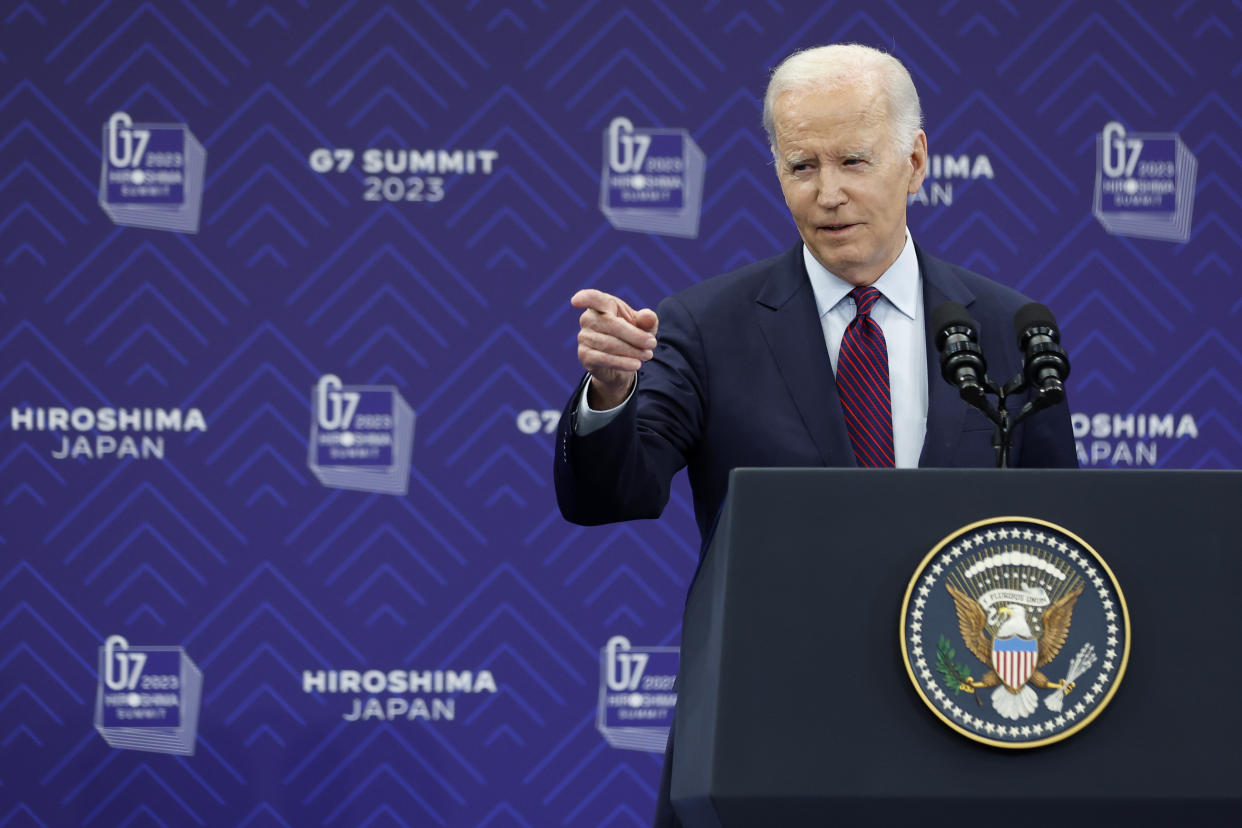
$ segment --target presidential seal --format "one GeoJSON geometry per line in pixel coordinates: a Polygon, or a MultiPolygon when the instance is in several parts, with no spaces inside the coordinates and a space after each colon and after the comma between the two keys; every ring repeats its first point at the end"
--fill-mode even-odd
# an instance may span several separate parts
{"type": "Polygon", "coordinates": [[[1066,529],[1036,518],[1002,517],[974,523],[943,539],[922,561],[908,586],[901,612],[902,658],[919,696],[943,722],[970,739],[1005,748],[1034,748],[1064,739],[1088,725],[1111,700],[1125,672],[1130,644],[1129,617],[1122,592],[1111,570],[1090,546],[1066,529]]]}

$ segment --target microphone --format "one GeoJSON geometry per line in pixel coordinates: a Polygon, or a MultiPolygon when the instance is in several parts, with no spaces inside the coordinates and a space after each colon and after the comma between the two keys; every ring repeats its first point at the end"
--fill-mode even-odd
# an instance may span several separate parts
{"type": "Polygon", "coordinates": [[[1038,303],[1028,303],[1018,310],[1013,322],[1019,350],[1023,353],[1024,367],[1024,376],[1029,387],[1035,389],[1048,406],[1061,402],[1065,396],[1064,382],[1070,371],[1068,356],[1059,344],[1060,335],[1053,313],[1045,306],[1038,303]]]}
{"type": "Polygon", "coordinates": [[[978,408],[987,408],[985,389],[987,365],[979,346],[977,325],[964,306],[956,302],[944,302],[932,311],[930,319],[931,329],[936,332],[935,343],[941,354],[941,373],[945,380],[957,388],[963,400],[978,408]]]}

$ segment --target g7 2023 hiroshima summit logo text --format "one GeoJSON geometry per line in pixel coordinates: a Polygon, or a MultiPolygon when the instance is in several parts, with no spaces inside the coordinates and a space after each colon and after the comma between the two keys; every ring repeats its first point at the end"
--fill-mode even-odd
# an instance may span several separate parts
{"type": "Polygon", "coordinates": [[[924,558],[909,584],[901,612],[901,640],[904,663],[920,697],[949,727],[976,741],[1007,748],[1028,748],[1055,742],[1074,734],[1095,719],[1112,698],[1124,674],[1130,647],[1129,617],[1122,592],[1111,570],[1090,546],[1064,528],[1030,517],[1000,517],[971,524],[946,537],[924,558]]]}

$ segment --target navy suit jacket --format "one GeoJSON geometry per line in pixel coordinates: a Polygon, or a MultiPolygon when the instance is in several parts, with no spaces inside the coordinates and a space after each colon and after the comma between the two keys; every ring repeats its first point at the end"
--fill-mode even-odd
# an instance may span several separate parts
{"type": "MultiPolygon", "coordinates": [[[[582,438],[573,433],[580,384],[560,421],[554,469],[558,503],[566,520],[585,525],[659,516],[667,503],[672,475],[688,466],[697,524],[705,541],[724,499],[730,470],[737,467],[856,466],[811,286],[799,244],[779,256],[703,282],[666,299],[658,306],[659,332],[654,358],[642,368],[634,398],[610,424],[582,438]]],[[[992,378],[1004,383],[1020,371],[1021,361],[1013,331],[1014,313],[1030,300],[1015,291],[979,275],[926,255],[916,247],[923,285],[924,319],[941,303],[954,300],[966,306],[978,324],[980,342],[992,378]]],[[[920,467],[994,467],[991,421],[961,400],[956,389],[941,378],[934,331],[928,330],[928,413],[920,467]]],[[[1010,465],[1033,467],[1078,467],[1068,407],[1061,405],[1035,415],[1015,430],[1010,465]]]]}
{"type": "MultiPolygon", "coordinates": [[[[725,497],[729,472],[736,467],[856,466],[817,309],[799,244],[784,254],[698,284],[663,301],[657,309],[660,323],[655,357],[642,368],[634,398],[608,425],[582,438],[573,433],[581,383],[560,418],[555,465],[558,504],[567,520],[586,525],[659,516],[667,502],[672,475],[687,465],[703,546],[725,497]]],[[[982,276],[928,256],[916,247],[923,285],[924,319],[941,303],[954,300],[966,306],[978,324],[980,345],[989,362],[989,375],[1003,384],[1021,370],[1013,328],[1014,313],[1029,299],[982,276]]],[[[994,467],[991,421],[961,400],[956,389],[941,378],[934,331],[928,330],[928,413],[920,467],[994,467]]],[[[1035,415],[1016,429],[1010,463],[1018,467],[1078,467],[1068,407],[1062,405],[1035,415]]],[[[673,738],[669,735],[654,824],[659,828],[680,828],[669,799],[673,738]]]]}

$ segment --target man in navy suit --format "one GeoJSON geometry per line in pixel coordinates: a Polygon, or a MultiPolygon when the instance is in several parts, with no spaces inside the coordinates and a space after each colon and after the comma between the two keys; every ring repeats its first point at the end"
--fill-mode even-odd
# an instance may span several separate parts
{"type": "MultiPolygon", "coordinates": [[[[696,518],[705,541],[725,496],[729,471],[740,466],[802,466],[993,467],[992,424],[940,378],[933,332],[927,325],[929,310],[950,299],[966,306],[976,320],[991,375],[1006,380],[1022,368],[1012,333],[1012,319],[1027,298],[986,278],[929,256],[916,246],[906,227],[907,196],[921,189],[929,159],[917,93],[906,69],[890,55],[859,45],[833,45],[794,54],[775,69],[765,97],[764,122],[784,196],[802,243],[774,258],[704,282],[664,300],[655,311],[635,308],[599,290],[581,290],[571,300],[582,312],[577,354],[587,373],[560,421],[555,462],[557,500],[565,518],[584,525],[661,515],[674,473],[688,466],[696,518]],[[880,393],[859,403],[855,387],[858,355],[858,324],[868,328],[862,358],[880,393]],[[890,409],[859,427],[857,411],[877,406],[890,409]]],[[[1016,466],[1077,467],[1068,407],[1060,406],[1028,420],[1015,431],[1012,464],[1016,466]]],[[[676,825],[667,801],[667,758],[656,825],[676,825]]]]}

